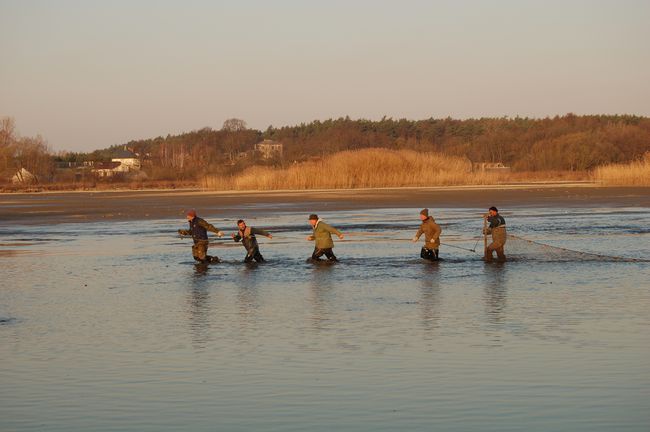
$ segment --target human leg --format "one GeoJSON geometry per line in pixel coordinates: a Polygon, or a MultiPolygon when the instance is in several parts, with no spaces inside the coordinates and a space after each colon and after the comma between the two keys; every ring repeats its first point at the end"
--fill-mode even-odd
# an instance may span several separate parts
{"type": "Polygon", "coordinates": [[[193,251],[194,259],[198,261],[205,262],[221,262],[217,256],[211,256],[207,254],[208,248],[208,241],[203,241],[203,240],[195,243],[193,247],[193,251]]]}
{"type": "Polygon", "coordinates": [[[253,257],[257,262],[261,262],[265,261],[262,255],[259,250],[259,247],[256,247],[255,249],[255,253],[253,257]]]}
{"type": "Polygon", "coordinates": [[[504,251],[504,247],[502,244],[501,246],[495,249],[499,261],[505,261],[506,259],[506,257],[504,251]]]}
{"type": "Polygon", "coordinates": [[[485,261],[487,262],[491,262],[493,259],[493,253],[495,249],[494,247],[494,243],[491,243],[486,247],[485,252],[485,261]]]}
{"type": "Polygon", "coordinates": [[[438,249],[431,249],[424,247],[422,247],[420,255],[423,259],[434,261],[438,260],[438,249]]]}
{"type": "Polygon", "coordinates": [[[332,249],[330,247],[329,249],[325,249],[324,252],[329,261],[338,261],[337,257],[334,254],[332,249]]]}
{"type": "Polygon", "coordinates": [[[310,257],[314,260],[319,260],[321,256],[323,256],[325,253],[325,249],[315,248],[312,254],[312,257],[310,257]]]}
{"type": "Polygon", "coordinates": [[[192,245],[192,252],[193,258],[197,261],[201,262],[204,261],[205,256],[204,251],[200,248],[198,243],[196,243],[192,245]],[[203,253],[203,259],[201,256],[203,253]]]}

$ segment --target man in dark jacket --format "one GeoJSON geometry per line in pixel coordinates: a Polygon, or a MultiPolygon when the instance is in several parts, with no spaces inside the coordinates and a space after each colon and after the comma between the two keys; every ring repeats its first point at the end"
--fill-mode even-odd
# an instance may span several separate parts
{"type": "Polygon", "coordinates": [[[207,231],[215,233],[218,237],[222,237],[223,233],[212,225],[207,222],[202,218],[198,217],[195,210],[190,210],[186,214],[190,229],[186,230],[179,229],[178,232],[181,235],[191,235],[193,239],[194,243],[192,247],[192,252],[194,259],[202,263],[219,262],[219,258],[215,256],[211,256],[207,255],[208,246],[209,246],[207,231]]]}
{"type": "Polygon", "coordinates": [[[262,235],[272,240],[272,235],[264,230],[247,226],[244,220],[238,220],[237,223],[239,230],[237,234],[232,234],[232,237],[235,242],[241,241],[247,252],[244,262],[248,263],[254,260],[258,262],[263,262],[264,259],[259,250],[259,246],[255,235],[262,235]]]}
{"type": "Polygon", "coordinates": [[[413,242],[417,242],[423,233],[425,236],[425,243],[421,250],[421,258],[433,261],[437,261],[439,258],[439,251],[440,241],[439,237],[442,231],[439,225],[435,221],[433,217],[429,215],[429,210],[425,208],[420,213],[420,219],[422,222],[421,226],[412,240],[413,242]]]}
{"type": "Polygon", "coordinates": [[[489,213],[485,215],[487,225],[484,231],[485,235],[492,234],[492,242],[485,248],[485,261],[490,263],[493,259],[493,252],[496,251],[499,261],[505,261],[506,257],[504,251],[504,244],[505,246],[507,236],[505,219],[498,213],[498,209],[494,206],[489,209],[489,213]]]}
{"type": "Polygon", "coordinates": [[[311,214],[309,217],[309,222],[313,229],[313,234],[307,237],[307,241],[315,241],[315,247],[311,259],[315,261],[319,261],[321,256],[325,255],[329,261],[338,261],[337,257],[334,255],[333,250],[334,244],[332,238],[332,234],[338,235],[339,239],[343,239],[344,236],[341,232],[327,224],[315,214],[311,214]]]}

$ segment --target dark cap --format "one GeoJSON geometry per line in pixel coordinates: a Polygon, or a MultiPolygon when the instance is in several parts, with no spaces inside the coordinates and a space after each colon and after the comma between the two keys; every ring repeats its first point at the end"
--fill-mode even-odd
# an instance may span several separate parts
{"type": "Polygon", "coordinates": [[[429,209],[427,208],[420,210],[420,215],[427,216],[428,218],[429,214],[429,209]]]}
{"type": "Polygon", "coordinates": [[[491,211],[499,212],[497,211],[499,210],[495,207],[493,206],[488,209],[491,211]]]}
{"type": "Polygon", "coordinates": [[[317,214],[310,214],[308,219],[311,220],[317,220],[319,219],[317,214]]]}

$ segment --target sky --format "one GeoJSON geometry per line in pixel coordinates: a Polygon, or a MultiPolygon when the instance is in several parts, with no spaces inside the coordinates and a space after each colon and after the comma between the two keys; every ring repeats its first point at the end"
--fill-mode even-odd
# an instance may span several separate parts
{"type": "Polygon", "coordinates": [[[350,0],[306,1],[184,1],[0,0],[0,117],[12,117],[21,136],[42,135],[54,150],[88,151],[134,140],[180,133],[207,127],[219,130],[226,119],[241,118],[252,128],[264,130],[271,125],[277,127],[346,116],[369,119],[396,118],[542,117],[569,114],[630,114],[650,116],[650,0],[415,1],[350,0]]]}

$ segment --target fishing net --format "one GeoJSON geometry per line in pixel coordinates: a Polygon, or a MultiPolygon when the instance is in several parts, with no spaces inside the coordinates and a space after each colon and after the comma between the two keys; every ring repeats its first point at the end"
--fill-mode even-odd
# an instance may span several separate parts
{"type": "Polygon", "coordinates": [[[650,262],[650,260],[644,259],[610,256],[592,253],[577,251],[555,246],[552,246],[523,238],[515,235],[508,234],[505,246],[505,253],[508,260],[554,261],[564,261],[568,262],[581,261],[597,261],[610,262],[614,261],[625,262],[650,262]]]}

